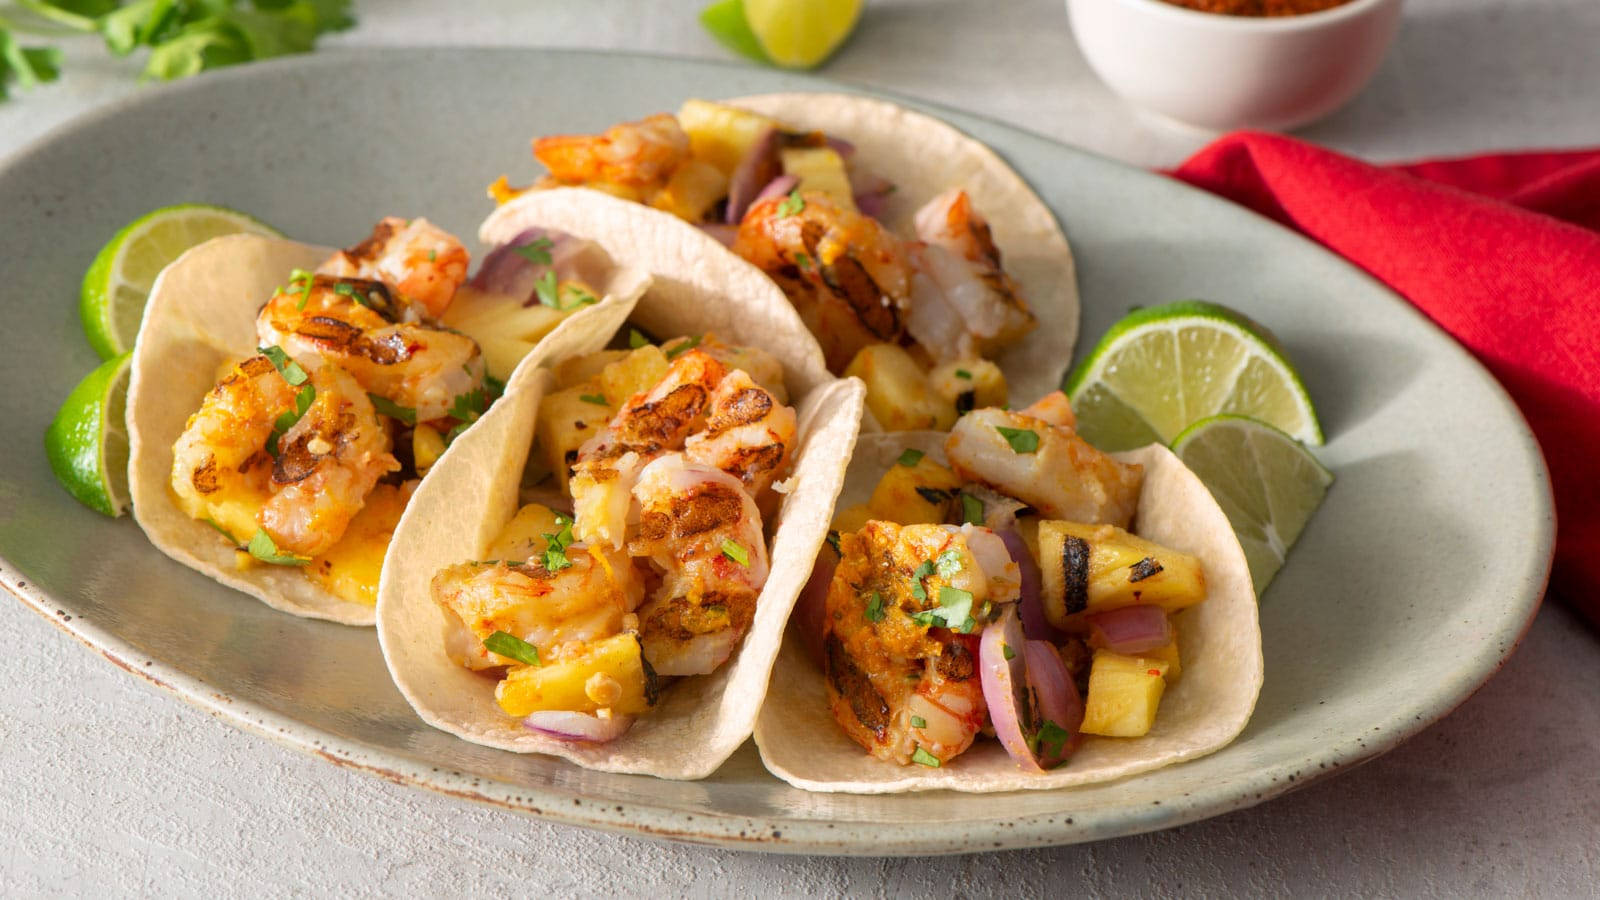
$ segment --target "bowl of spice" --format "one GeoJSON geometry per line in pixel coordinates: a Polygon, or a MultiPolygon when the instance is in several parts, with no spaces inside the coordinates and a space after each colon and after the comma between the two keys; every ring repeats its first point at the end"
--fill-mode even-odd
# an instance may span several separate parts
{"type": "Polygon", "coordinates": [[[1168,119],[1209,131],[1251,128],[1284,130],[1308,123],[1335,110],[1356,95],[1376,72],[1398,28],[1402,0],[1065,0],[1074,35],[1089,65],[1109,88],[1134,105],[1168,119]]]}

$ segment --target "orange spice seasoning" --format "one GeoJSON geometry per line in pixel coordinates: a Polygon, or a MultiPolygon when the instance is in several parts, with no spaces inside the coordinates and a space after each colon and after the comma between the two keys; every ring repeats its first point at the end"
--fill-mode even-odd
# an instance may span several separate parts
{"type": "Polygon", "coordinates": [[[1276,17],[1299,15],[1321,11],[1345,4],[1351,0],[1164,0],[1171,4],[1199,11],[1233,16],[1276,17]]]}

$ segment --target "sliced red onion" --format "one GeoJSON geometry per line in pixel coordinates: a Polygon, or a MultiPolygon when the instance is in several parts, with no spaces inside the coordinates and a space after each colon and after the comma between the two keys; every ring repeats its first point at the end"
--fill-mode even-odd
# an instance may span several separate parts
{"type": "Polygon", "coordinates": [[[980,682],[995,734],[1011,757],[1023,768],[1040,770],[1030,748],[1030,736],[1033,731],[1032,705],[1027,694],[1025,639],[1020,621],[1014,608],[1008,606],[998,619],[983,630],[980,641],[979,656],[980,682]]]}
{"type": "Polygon", "coordinates": [[[848,159],[856,152],[856,148],[854,144],[845,139],[830,135],[824,135],[824,139],[827,146],[835,151],[841,158],[848,159]]]}
{"type": "Polygon", "coordinates": [[[602,282],[611,268],[611,260],[597,244],[554,229],[533,227],[523,231],[488,253],[471,281],[473,287],[483,291],[517,297],[525,306],[537,302],[536,283],[548,269],[553,269],[560,280],[577,279],[593,285],[602,282]],[[514,251],[542,239],[549,240],[550,264],[536,264],[514,251]]]}
{"type": "Polygon", "coordinates": [[[776,177],[764,187],[756,197],[752,200],[750,205],[753,206],[771,198],[787,195],[799,185],[799,176],[784,174],[776,177]]]}
{"type": "Polygon", "coordinates": [[[1041,593],[1041,572],[1025,541],[1014,529],[1009,528],[996,532],[1006,545],[1008,551],[1020,570],[1021,582],[1017,606],[1021,617],[1023,631],[1030,639],[1056,641],[1063,636],[1046,618],[1041,593]]]}
{"type": "Polygon", "coordinates": [[[536,732],[563,740],[603,743],[613,740],[626,732],[634,721],[634,717],[615,715],[605,719],[586,713],[558,710],[541,710],[528,715],[524,720],[524,726],[536,732]]]}
{"type": "Polygon", "coordinates": [[[1135,605],[1086,616],[1086,621],[1090,628],[1089,646],[1103,648],[1119,654],[1136,655],[1166,646],[1172,639],[1172,631],[1165,610],[1156,605],[1135,605]]]}
{"type": "Polygon", "coordinates": [[[736,241],[739,229],[737,225],[718,223],[702,223],[697,226],[705,232],[715,238],[724,245],[731,248],[736,241]]]}
{"type": "Polygon", "coordinates": [[[1083,740],[1080,730],[1084,716],[1084,704],[1070,675],[1055,647],[1046,641],[1028,640],[1025,649],[1029,687],[1037,705],[1035,719],[1040,729],[1040,739],[1035,749],[1038,766],[1050,770],[1071,756],[1083,740]]]}
{"type": "Polygon", "coordinates": [[[791,620],[808,653],[821,669],[824,664],[824,646],[826,626],[826,600],[839,560],[839,555],[826,541],[818,552],[810,577],[800,593],[791,620]]]}
{"type": "Polygon", "coordinates": [[[895,185],[887,179],[853,166],[850,172],[851,187],[857,207],[862,213],[875,218],[881,217],[888,204],[888,199],[895,189],[895,185]]]}
{"type": "Polygon", "coordinates": [[[739,223],[761,189],[782,173],[779,151],[781,144],[781,135],[776,128],[768,128],[751,145],[733,171],[730,177],[728,197],[724,220],[728,224],[739,223]]]}

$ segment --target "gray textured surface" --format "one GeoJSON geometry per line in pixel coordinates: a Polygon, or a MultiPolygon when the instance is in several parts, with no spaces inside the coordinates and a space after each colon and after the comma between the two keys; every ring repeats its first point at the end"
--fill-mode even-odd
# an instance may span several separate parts
{"type": "MultiPolygon", "coordinates": [[[[8,851],[0,856],[0,894],[89,893],[194,894],[223,885],[251,894],[306,891],[416,893],[662,893],[977,893],[1004,883],[1009,892],[1079,891],[1096,894],[1308,893],[1588,895],[1600,873],[1595,840],[1600,824],[1600,642],[1565,610],[1547,608],[1506,670],[1446,721],[1374,764],[1257,808],[1168,832],[1074,848],[938,860],[847,861],[758,857],[570,830],[396,786],[304,757],[226,727],[110,667],[12,601],[0,606],[13,651],[0,657],[0,791],[8,851]]],[[[1371,91],[1305,135],[1376,158],[1400,158],[1492,147],[1600,143],[1592,90],[1600,81],[1600,7],[1591,0],[1412,0],[1398,44],[1371,91]]],[[[971,108],[1132,162],[1170,165],[1202,140],[1147,126],[1093,83],[1074,47],[1057,3],[1013,0],[996,12],[973,2],[875,3],[856,38],[825,74],[971,108]]],[[[443,5],[409,1],[364,4],[361,28],[337,39],[346,44],[495,43],[610,46],[719,57],[691,18],[697,2],[496,3],[443,5]]],[[[0,155],[68,118],[133,90],[132,68],[81,45],[64,82],[0,107],[0,155]]]]}

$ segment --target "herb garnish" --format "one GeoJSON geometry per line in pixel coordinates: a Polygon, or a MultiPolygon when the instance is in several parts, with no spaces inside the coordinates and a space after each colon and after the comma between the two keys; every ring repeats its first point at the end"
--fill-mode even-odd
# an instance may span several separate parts
{"type": "Polygon", "coordinates": [[[275,368],[289,385],[297,387],[305,383],[309,377],[303,368],[288,356],[286,352],[279,346],[273,345],[264,347],[258,347],[258,353],[268,358],[275,368]]]}
{"type": "Polygon", "coordinates": [[[922,717],[914,715],[910,717],[910,724],[915,728],[927,728],[926,720],[922,717]]]}
{"type": "Polygon", "coordinates": [[[920,602],[924,602],[928,599],[926,590],[922,580],[934,573],[934,563],[930,561],[924,561],[913,571],[912,576],[913,581],[912,590],[913,597],[920,602]]]}
{"type": "Polygon", "coordinates": [[[417,421],[417,414],[414,408],[402,406],[380,395],[369,393],[368,396],[377,412],[381,414],[400,421],[408,426],[415,426],[417,421]]]}
{"type": "Polygon", "coordinates": [[[886,615],[881,594],[877,591],[873,591],[870,596],[865,608],[864,615],[867,620],[874,623],[883,621],[886,615]]]}
{"type": "Polygon", "coordinates": [[[962,369],[956,369],[954,373],[957,377],[968,380],[971,380],[973,376],[968,370],[962,369]]]}
{"type": "Polygon", "coordinates": [[[546,571],[554,573],[574,565],[565,553],[575,540],[572,529],[573,521],[565,516],[556,514],[556,523],[559,529],[556,533],[543,535],[547,542],[543,558],[543,564],[546,571]]]}
{"type": "Polygon", "coordinates": [[[479,387],[455,397],[447,414],[458,422],[445,436],[446,444],[450,443],[462,433],[481,416],[488,404],[488,395],[485,387],[479,387]]]}
{"type": "Polygon", "coordinates": [[[925,456],[925,452],[912,448],[907,448],[899,457],[897,461],[899,465],[909,467],[915,467],[925,456]]]}
{"type": "Polygon", "coordinates": [[[1071,737],[1071,733],[1051,720],[1045,719],[1039,731],[1030,740],[1033,751],[1038,756],[1043,749],[1047,754],[1059,754],[1071,737]]]}
{"type": "Polygon", "coordinates": [[[1009,661],[1015,658],[1015,652],[1009,644],[1002,644],[1002,652],[1005,659],[1009,661]]]}
{"type": "Polygon", "coordinates": [[[259,529],[248,543],[247,550],[252,556],[261,561],[272,565],[301,566],[307,565],[311,561],[309,557],[305,557],[290,553],[281,552],[270,535],[263,529],[259,529]]]}
{"type": "Polygon", "coordinates": [[[702,340],[702,335],[694,335],[677,344],[665,352],[666,359],[670,361],[675,359],[680,355],[699,346],[702,340]]]}
{"type": "Polygon", "coordinates": [[[609,407],[608,401],[603,394],[580,394],[579,399],[584,402],[604,407],[609,407]]]}
{"type": "Polygon", "coordinates": [[[788,195],[785,200],[780,203],[777,209],[778,218],[787,218],[805,209],[806,204],[797,186],[788,195]]]}
{"type": "Polygon", "coordinates": [[[650,344],[650,340],[642,333],[636,329],[630,329],[629,340],[629,345],[631,349],[639,349],[650,344]]]}
{"type": "Polygon", "coordinates": [[[963,492],[960,496],[962,511],[962,520],[963,524],[983,525],[985,519],[983,502],[977,497],[963,492]]]}
{"type": "Polygon", "coordinates": [[[535,281],[535,290],[541,305],[554,309],[561,309],[557,291],[557,278],[554,269],[549,269],[535,281]]]}
{"type": "Polygon", "coordinates": [[[492,653],[526,664],[536,666],[542,665],[536,646],[504,631],[496,631],[483,641],[484,647],[492,653]]]}
{"type": "Polygon", "coordinates": [[[586,305],[596,304],[600,301],[596,296],[581,286],[574,284],[568,284],[563,287],[561,293],[563,300],[560,309],[569,310],[586,305]]]}
{"type": "Polygon", "coordinates": [[[721,544],[721,551],[724,556],[741,566],[749,568],[749,554],[746,548],[733,540],[725,538],[721,544]]]}
{"type": "Polygon", "coordinates": [[[945,585],[939,588],[939,607],[919,612],[910,616],[916,624],[930,626],[941,624],[945,627],[964,633],[969,633],[976,624],[971,615],[973,596],[971,592],[945,585]]]}
{"type": "Polygon", "coordinates": [[[304,310],[307,306],[314,282],[314,274],[308,271],[296,268],[291,272],[291,287],[285,289],[285,293],[300,293],[296,306],[297,310],[304,310]]]}
{"type": "Polygon", "coordinates": [[[935,564],[936,571],[939,576],[948,579],[959,573],[963,570],[962,556],[959,550],[949,549],[941,553],[937,558],[935,564]]]}
{"type": "Polygon", "coordinates": [[[810,263],[809,255],[803,253],[796,253],[793,255],[796,266],[800,269],[803,270],[809,267],[810,263]]]}
{"type": "Polygon", "coordinates": [[[996,426],[996,430],[1003,436],[1014,452],[1022,454],[1036,453],[1039,445],[1039,435],[1031,429],[1017,429],[1000,426],[996,426]]]}
{"type": "Polygon", "coordinates": [[[912,761],[931,768],[939,768],[941,764],[938,758],[920,746],[917,746],[912,756],[912,761]]]}
{"type": "Polygon", "coordinates": [[[314,386],[310,384],[304,384],[296,394],[294,408],[281,413],[275,420],[273,428],[265,445],[269,455],[276,459],[279,454],[279,443],[282,436],[288,432],[304,415],[315,400],[316,394],[314,386]]]}
{"type": "Polygon", "coordinates": [[[548,237],[539,237],[527,244],[511,248],[513,253],[537,265],[550,265],[553,260],[550,252],[553,247],[553,243],[548,237]]]}

